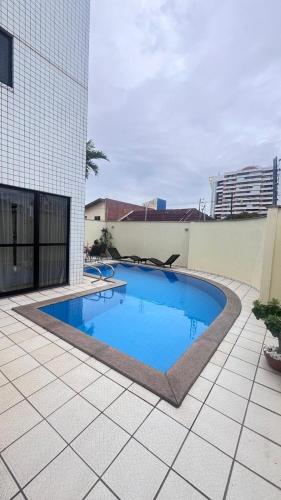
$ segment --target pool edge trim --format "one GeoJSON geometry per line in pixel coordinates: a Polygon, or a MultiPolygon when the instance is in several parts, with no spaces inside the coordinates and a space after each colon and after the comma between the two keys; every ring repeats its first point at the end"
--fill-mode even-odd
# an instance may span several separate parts
{"type": "MultiPolygon", "coordinates": [[[[234,291],[223,285],[206,278],[196,276],[189,272],[179,271],[170,269],[174,273],[183,274],[208,283],[221,290],[226,295],[226,303],[224,309],[208,328],[191,346],[167,372],[163,373],[146,365],[93,337],[89,337],[79,330],[40,311],[40,307],[65,301],[122,286],[126,282],[113,279],[97,289],[83,291],[26,305],[14,307],[15,311],[50,332],[122,374],[147,389],[154,393],[174,406],[179,407],[193,384],[200,374],[212,356],[240,313],[241,309],[241,301],[234,291]]],[[[163,269],[155,267],[155,269],[163,269]]]]}

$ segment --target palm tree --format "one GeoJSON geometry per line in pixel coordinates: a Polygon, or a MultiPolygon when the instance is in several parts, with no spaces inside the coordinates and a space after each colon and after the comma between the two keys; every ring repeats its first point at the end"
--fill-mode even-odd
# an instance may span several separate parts
{"type": "Polygon", "coordinates": [[[103,159],[109,161],[109,160],[106,155],[106,154],[99,150],[96,150],[94,144],[92,140],[88,140],[86,144],[86,162],[85,175],[86,179],[88,178],[90,173],[92,172],[96,175],[98,174],[99,168],[99,166],[92,160],[103,159]]]}

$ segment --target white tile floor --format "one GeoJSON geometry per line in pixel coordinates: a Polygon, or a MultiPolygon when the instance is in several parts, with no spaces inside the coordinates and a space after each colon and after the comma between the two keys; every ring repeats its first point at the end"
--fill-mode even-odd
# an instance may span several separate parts
{"type": "Polygon", "coordinates": [[[259,295],[257,291],[244,284],[217,276],[196,273],[227,285],[238,294],[242,302],[241,314],[189,392],[180,408],[176,409],[153,394],[24,318],[11,309],[15,306],[92,288],[87,277],[82,285],[67,287],[0,300],[0,498],[6,500],[13,498],[70,500],[83,499],[91,500],[122,499],[199,500],[203,498],[235,500],[273,500],[281,498],[281,376],[269,368],[262,354],[262,342],[273,343],[262,322],[256,321],[251,312],[252,301],[259,295]]]}

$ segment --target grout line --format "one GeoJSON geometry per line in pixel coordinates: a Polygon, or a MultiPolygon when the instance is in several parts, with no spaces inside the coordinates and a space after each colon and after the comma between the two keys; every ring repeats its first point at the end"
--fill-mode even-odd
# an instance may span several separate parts
{"type": "MultiPolygon", "coordinates": [[[[145,400],[144,400],[146,403],[151,405],[152,407],[151,411],[141,423],[135,431],[130,437],[128,441],[116,456],[111,463],[103,473],[102,475],[104,474],[115,460],[117,457],[133,437],[138,443],[139,441],[135,438],[134,437],[134,435],[141,426],[149,416],[154,409],[156,408],[159,401],[158,401],[153,405],[152,405],[145,400]]],[[[100,412],[98,415],[89,425],[95,420],[102,414],[103,414],[105,410],[111,406],[116,400],[128,390],[130,389],[131,385],[133,385],[133,381],[132,384],[128,387],[125,388],[122,386],[123,390],[121,394],[114,400],[110,403],[110,405],[101,412],[102,411],[98,410],[100,412]]],[[[201,407],[190,429],[191,429],[193,425],[201,411],[205,403],[199,400],[201,404],[201,407]]],[[[208,396],[216,382],[217,379],[219,375],[219,373],[215,380],[215,382],[211,381],[212,385],[212,386],[209,391],[205,399],[205,402],[208,396]]],[[[63,404],[60,408],[66,404],[78,394],[80,394],[81,398],[82,397],[84,396],[78,392],[74,391],[77,393],[69,400],[63,403],[63,404]]],[[[188,430],[187,435],[185,439],[182,444],[182,445],[178,451],[177,455],[178,455],[186,439],[190,432],[187,427],[184,428],[188,430]]],[[[100,377],[93,382],[92,382],[88,385],[94,384],[97,380],[103,376],[107,376],[106,375],[105,373],[101,373],[100,377]]],[[[50,415],[56,411],[58,410],[56,408],[56,410],[46,417],[47,418],[43,417],[44,418],[42,419],[47,421],[49,425],[52,425],[48,422],[47,417],[48,419],[50,415]]],[[[159,460],[162,461],[159,457],[149,450],[148,451],[159,460]]],[[[115,380],[110,379],[110,377],[105,377],[107,378],[112,382],[117,383],[118,385],[122,385],[115,381],[115,380]]],[[[113,421],[115,424],[121,428],[122,428],[120,425],[115,422],[109,417],[106,414],[106,417],[113,421]]],[[[82,362],[77,366],[81,366],[81,364],[87,364],[85,360],[79,360],[82,362]]],[[[88,426],[86,428],[82,429],[82,431],[72,440],[75,440],[88,426]]],[[[61,378],[64,374],[60,376],[55,376],[56,378],[54,379],[61,379],[61,378]]],[[[139,397],[142,401],[143,399],[143,398],[134,393],[133,394],[137,397],[139,397]]],[[[192,484],[184,478],[183,478],[187,483],[192,484]]],[[[108,487],[106,483],[101,479],[99,480],[104,483],[108,487]]],[[[32,354],[32,350],[31,353],[26,353],[33,357],[32,354]]],[[[178,425],[182,425],[177,421],[174,419],[172,419],[176,421],[178,425]]],[[[24,395],[24,399],[25,399],[31,404],[25,396],[24,395]]],[[[147,449],[141,442],[140,444],[146,449],[147,449]]],[[[226,358],[227,360],[230,354],[231,353],[227,354],[227,358],[226,358]]],[[[90,401],[86,400],[88,403],[92,404],[90,401]]],[[[96,482],[92,488],[93,489],[97,483],[96,482]]],[[[160,488],[157,493],[157,496],[161,488],[161,485],[160,488]]],[[[68,371],[70,371],[76,368],[76,367],[73,368],[68,371]]],[[[36,412],[37,412],[40,414],[36,408],[35,407],[36,412]]],[[[54,430],[56,431],[58,435],[60,435],[58,431],[54,430]]],[[[169,469],[168,474],[171,469],[172,465],[169,469]]],[[[81,390],[80,392],[84,390],[86,387],[82,389],[81,390]]],[[[40,365],[43,366],[42,363],[39,362],[40,365]]],[[[180,473],[179,475],[176,471],[174,472],[180,476],[180,473]]],[[[168,416],[169,418],[173,418],[169,415],[168,416]]],[[[50,343],[56,343],[51,341],[50,341],[50,343]]],[[[50,462],[46,465],[48,466],[51,462],[50,462]]],[[[57,356],[56,357],[63,355],[61,354],[57,356]]],[[[238,339],[240,335],[236,337],[238,339]]],[[[245,377],[244,378],[248,380],[250,380],[245,377]]],[[[251,381],[252,383],[252,387],[253,385],[253,381],[251,381]]],[[[213,446],[214,446],[211,442],[210,444],[213,446]]],[[[67,448],[65,448],[61,451],[63,451],[67,448]]],[[[256,369],[257,370],[258,368],[258,364],[256,369]]],[[[161,411],[166,415],[162,410],[159,411],[161,411]]],[[[41,334],[42,333],[36,332],[37,333],[41,334]]],[[[99,371],[95,369],[95,368],[93,369],[97,371],[99,371]]],[[[228,417],[226,418],[232,418],[230,417],[226,416],[228,417]]],[[[199,437],[202,439],[203,439],[201,436],[199,437]]],[[[225,453],[221,451],[223,450],[219,450],[223,453],[225,453]]],[[[82,459],[79,454],[80,459],[82,459]]],[[[206,497],[206,496],[204,493],[203,495],[206,497]]],[[[194,399],[197,399],[195,396],[194,399]]],[[[71,449],[73,448],[70,445],[71,449]]],[[[224,367],[220,367],[221,369],[224,367]]],[[[190,397],[194,397],[192,396],[190,395],[190,397]]],[[[89,464],[87,464],[88,466],[89,468],[89,464]]],[[[114,495],[117,495],[114,493],[113,491],[114,495]]],[[[12,359],[10,362],[13,361],[12,359]]],[[[73,390],[72,386],[71,389],[73,390]]],[[[227,390],[229,389],[224,388],[227,390]]],[[[87,496],[89,493],[88,491],[87,496]]],[[[160,409],[158,408],[157,408],[158,410],[160,409]]],[[[42,422],[42,421],[43,420],[39,421],[42,422]]],[[[100,477],[102,477],[101,476],[97,476],[100,477]]],[[[193,485],[192,485],[193,487],[195,486],[193,485]]],[[[195,489],[197,489],[196,486],[195,489]]],[[[235,345],[234,343],[233,346],[235,345]]],[[[70,351],[65,351],[68,352],[70,351]]],[[[36,361],[38,362],[37,359],[36,361]]],[[[228,391],[231,392],[233,391],[228,391]]],[[[32,480],[34,479],[33,477],[32,480]]],[[[164,480],[166,479],[165,477],[164,480]]],[[[16,359],[18,359],[17,357],[16,359]]],[[[33,359],[35,359],[34,357],[33,359]]],[[[91,368],[93,368],[92,366],[91,368]]],[[[11,381],[10,383],[12,383],[11,381]]],[[[6,385],[5,383],[4,385],[6,385]]],[[[48,383],[47,385],[49,385],[48,383]]],[[[44,387],[46,387],[45,385],[44,387]]],[[[37,392],[36,390],[35,392],[37,392]]],[[[234,394],[236,394],[235,392],[234,394]]],[[[241,395],[240,397],[242,397],[241,395]]],[[[94,406],[93,404],[92,406],[94,406]]],[[[218,411],[217,409],[216,411],[218,411]]],[[[30,428],[29,430],[31,430],[30,428]]],[[[29,432],[28,430],[27,432],[29,432]]],[[[20,437],[22,437],[21,435],[20,437]]],[[[164,461],[163,463],[165,463],[164,461]]],[[[264,477],[263,479],[265,479],[264,477]]],[[[199,489],[198,491],[200,491],[199,489]]],[[[221,373],[221,370],[220,371],[221,373]]],[[[246,413],[245,414],[246,416],[246,413]]],[[[68,444],[67,445],[68,447],[68,444]]]]}
{"type": "MultiPolygon", "coordinates": [[[[77,395],[80,393],[76,393],[73,397],[66,401],[58,408],[56,410],[46,417],[40,413],[40,411],[23,395],[24,399],[29,403],[42,418],[42,419],[29,429],[2,450],[0,455],[13,444],[20,439],[26,434],[36,427],[44,421],[57,433],[66,444],[66,446],[54,457],[36,474],[27,482],[24,486],[20,487],[20,492],[23,493],[23,489],[32,481],[62,453],[69,446],[73,452],[86,464],[88,468],[94,472],[96,476],[100,477],[85,460],[71,447],[71,443],[99,417],[106,410],[101,411],[97,409],[94,405],[87,400],[86,401],[99,411],[95,418],[84,428],[69,442],[61,435],[58,431],[47,419],[58,409],[62,407],[66,404],[77,395]]],[[[120,395],[111,402],[109,406],[114,402],[127,390],[123,388],[124,390],[120,395]]],[[[8,467],[5,460],[2,455],[2,459],[6,466],[8,467]]],[[[94,486],[97,482],[95,480],[94,486]]],[[[114,422],[116,425],[120,426],[114,422]]]]}
{"type": "MultiPolygon", "coordinates": [[[[14,386],[13,381],[10,381],[11,385],[12,385],[19,391],[23,397],[23,400],[17,403],[18,404],[25,400],[31,405],[40,416],[42,416],[42,420],[33,426],[25,432],[18,438],[11,443],[2,450],[1,453],[14,443],[19,440],[19,439],[30,431],[35,427],[44,421],[46,421],[65,442],[69,445],[73,441],[97,418],[122,395],[124,394],[127,389],[133,385],[133,382],[126,388],[117,382],[108,377],[105,377],[112,382],[122,387],[123,391],[102,411],[94,405],[81,394],[82,391],[94,383],[103,376],[106,376],[106,373],[97,372],[101,375],[97,379],[81,389],[80,392],[77,391],[63,381],[60,380],[73,390],[74,390],[75,394],[52,412],[46,417],[42,414],[40,412],[31,402],[28,398],[32,395],[49,385],[57,379],[59,379],[64,375],[59,376],[55,376],[55,379],[50,382],[27,397],[15,386],[14,386]],[[71,400],[79,394],[86,402],[90,404],[99,412],[97,416],[84,428],[73,439],[69,444],[60,434],[47,419],[48,418],[59,409],[61,408],[71,400]]],[[[119,424],[112,420],[109,416],[105,415],[108,418],[117,426],[124,430],[119,424]]],[[[77,456],[89,466],[80,455],[79,456],[73,448],[73,450],[77,455],[77,456]]],[[[86,365],[90,368],[94,369],[94,371],[98,371],[88,365],[86,365]]],[[[3,413],[8,410],[7,408],[3,413]]],[[[87,364],[83,361],[82,363],[87,364]]],[[[76,366],[72,369],[77,368],[76,366]]],[[[138,396],[135,394],[136,398],[138,396]]],[[[95,471],[93,472],[97,475],[95,471]]],[[[145,402],[148,404],[150,403],[145,402]]]]}
{"type": "MultiPolygon", "coordinates": [[[[179,449],[171,465],[169,470],[174,470],[173,467],[191,431],[195,434],[193,430],[194,425],[200,415],[205,403],[203,403],[192,424],[187,435],[179,449]]],[[[230,354],[228,354],[226,359],[222,367],[219,368],[221,368],[219,373],[215,379],[212,386],[209,391],[206,398],[208,397],[218,377],[230,354]]],[[[155,498],[157,498],[167,478],[169,471],[164,478],[155,496],[155,498]]],[[[202,440],[209,442],[203,438],[199,436],[202,440]]],[[[208,443],[213,446],[215,445],[212,443],[208,443]]],[[[220,451],[225,454],[227,454],[221,450],[220,451]]],[[[216,446],[214,447],[218,449],[216,446]]],[[[199,489],[198,492],[199,490],[201,494],[201,492],[199,489]]],[[[193,483],[192,486],[194,486],[193,483]]]]}
{"type": "MultiPolygon", "coordinates": [[[[70,352],[73,348],[66,350],[62,348],[65,352],[61,353],[50,360],[46,361],[45,364],[33,357],[32,353],[33,351],[29,352],[25,350],[25,349],[21,347],[24,352],[24,354],[15,359],[5,363],[0,367],[0,371],[2,371],[3,375],[11,382],[20,378],[37,369],[41,366],[47,370],[56,378],[62,379],[63,376],[76,368],[82,364],[86,364],[89,368],[107,377],[111,381],[116,383],[122,387],[124,387],[113,379],[106,375],[112,368],[110,368],[104,373],[99,372],[99,370],[87,365],[86,361],[93,356],[88,356],[86,359],[82,360],[70,352]],[[40,365],[36,367],[31,370],[19,376],[12,380],[9,379],[1,369],[2,366],[7,365],[17,359],[24,357],[25,355],[29,355],[40,365]],[[48,362],[61,356],[66,353],[70,354],[81,362],[76,366],[71,368],[61,375],[57,375],[49,369],[46,365],[48,362]]],[[[35,391],[26,397],[29,397],[55,381],[54,379],[35,391]]],[[[51,344],[58,345],[51,340],[47,339],[50,343],[33,350],[35,351],[51,344]]],[[[64,380],[60,380],[65,384],[73,390],[73,387],[68,384],[64,380]]],[[[91,385],[94,381],[85,386],[82,390],[91,385]]],[[[127,386],[130,387],[133,383],[133,381],[127,386]]],[[[40,332],[37,334],[43,336],[40,332]]],[[[18,391],[19,389],[13,384],[18,391]]],[[[11,341],[16,345],[15,341],[11,341]]]]}
{"type": "MultiPolygon", "coordinates": [[[[223,499],[227,499],[226,498],[228,491],[233,470],[241,439],[242,434],[245,424],[247,414],[249,406],[251,399],[252,391],[253,393],[254,382],[257,373],[258,367],[262,355],[262,351],[259,356],[259,359],[256,367],[252,385],[247,403],[246,408],[242,422],[234,454],[227,483],[226,484],[224,495],[223,499]]],[[[264,337],[265,339],[265,335],[264,333],[264,337]]]]}
{"type": "Polygon", "coordinates": [[[2,459],[2,461],[13,479],[15,483],[19,489],[12,498],[16,497],[20,492],[21,488],[21,487],[16,477],[13,473],[12,471],[5,461],[0,452],[0,464],[2,459]]]}
{"type": "MultiPolygon", "coordinates": [[[[281,389],[279,390],[268,386],[258,381],[256,382],[254,379],[254,383],[263,387],[272,391],[273,391],[279,395],[281,394],[281,389]]],[[[266,372],[271,373],[269,370],[265,370],[266,372]]],[[[260,369],[259,365],[257,368],[258,369],[260,369]]]]}
{"type": "MultiPolygon", "coordinates": [[[[245,424],[244,423],[244,428],[251,431],[252,432],[265,439],[275,445],[280,447],[281,445],[281,444],[276,441],[275,441],[267,436],[266,436],[263,434],[245,424]]],[[[281,490],[281,487],[280,488],[281,490]]]]}
{"type": "MultiPolygon", "coordinates": [[[[121,393],[102,411],[98,410],[99,412],[97,416],[84,428],[68,443],[64,437],[59,433],[47,419],[50,415],[47,418],[42,415],[43,419],[26,432],[16,440],[14,442],[21,438],[25,434],[32,430],[35,427],[44,421],[51,426],[56,433],[65,441],[66,445],[59,453],[34,476],[24,485],[20,491],[28,485],[32,481],[62,453],[68,446],[87,466],[87,467],[91,469],[98,478],[102,477],[85,461],[83,457],[78,454],[77,452],[71,445],[76,439],[79,435],[83,433],[95,420],[99,418],[101,414],[105,414],[103,415],[110,420],[116,425],[124,431],[124,430],[119,424],[112,420],[109,416],[104,413],[107,409],[112,404],[124,394],[127,388],[121,387],[125,390],[121,393]]],[[[118,454],[119,455],[120,453],[131,439],[132,435],[129,434],[128,431],[125,431],[130,437],[118,454]]],[[[111,466],[112,462],[117,458],[115,457],[107,468],[111,466]]],[[[142,425],[143,421],[142,421],[138,428],[142,425]]],[[[12,443],[5,448],[6,450],[12,443]]],[[[91,404],[87,399],[86,401],[91,404]]],[[[154,407],[150,410],[153,411],[154,407]]],[[[98,482],[96,481],[93,486],[98,482]]],[[[65,405],[68,401],[64,403],[65,405]]],[[[37,412],[39,411],[35,408],[37,412]]],[[[6,463],[4,459],[2,460],[6,463]]],[[[103,474],[106,472],[104,470],[103,474]]],[[[135,432],[138,430],[137,428],[135,432]]],[[[4,451],[3,449],[1,453],[4,451]]]]}
{"type": "MultiPolygon", "coordinates": [[[[73,399],[76,395],[80,395],[82,398],[93,406],[100,412],[102,411],[97,408],[80,393],[94,383],[103,376],[107,375],[99,372],[93,368],[85,365],[94,370],[98,372],[100,376],[95,380],[90,382],[87,386],[83,387],[80,391],[77,391],[72,387],[64,381],[60,379],[64,374],[57,376],[50,371],[46,368],[55,378],[39,389],[35,391],[31,394],[27,396],[21,392],[21,390],[11,381],[8,382],[23,396],[23,400],[16,403],[2,412],[2,414],[14,407],[18,404],[25,400],[41,415],[43,419],[49,418],[52,414],[64,406],[68,402],[73,399]],[[35,407],[29,399],[32,396],[52,383],[57,380],[59,380],[73,391],[74,391],[74,395],[66,401],[59,406],[46,417],[42,414],[39,409],[35,407]]],[[[120,386],[123,390],[118,397],[123,394],[126,389],[122,385],[108,377],[105,377],[110,381],[120,386]]],[[[28,432],[38,424],[38,423],[24,433],[18,438],[2,450],[2,452],[21,437],[28,432]]],[[[81,363],[67,372],[68,374],[72,369],[76,368],[82,364],[86,362],[81,362],[81,363]]],[[[35,367],[33,371],[40,367],[35,367]]],[[[44,367],[40,362],[39,365],[44,367]]],[[[134,383],[132,382],[129,387],[134,383]]]]}
{"type": "MultiPolygon", "coordinates": [[[[122,500],[104,481],[103,479],[99,478],[97,482],[92,486],[82,498],[81,500],[86,500],[91,492],[93,491],[98,484],[98,483],[102,483],[103,484],[105,488],[109,490],[113,496],[119,500],[122,500]]],[[[98,498],[97,500],[99,500],[98,498]]]]}
{"type": "Polygon", "coordinates": [[[253,474],[257,476],[267,483],[269,484],[278,490],[280,490],[281,492],[281,487],[277,486],[277,485],[266,478],[257,472],[250,468],[250,467],[243,463],[238,460],[235,460],[235,463],[237,463],[249,471],[253,474]]]}

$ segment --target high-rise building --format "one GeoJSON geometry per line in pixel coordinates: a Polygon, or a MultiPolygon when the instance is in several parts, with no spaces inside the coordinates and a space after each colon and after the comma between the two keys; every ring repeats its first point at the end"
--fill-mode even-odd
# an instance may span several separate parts
{"type": "Polygon", "coordinates": [[[143,206],[147,208],[150,208],[156,210],[166,210],[166,200],[158,198],[154,198],[154,199],[144,203],[143,206]]]}
{"type": "MultiPolygon", "coordinates": [[[[273,171],[272,167],[267,167],[249,166],[239,170],[228,172],[222,176],[210,177],[210,183],[212,192],[211,199],[211,216],[218,219],[247,212],[252,214],[265,215],[269,206],[273,205],[273,171]]],[[[279,179],[280,169],[278,169],[278,177],[279,179]]]]}
{"type": "Polygon", "coordinates": [[[1,0],[0,5],[0,233],[0,295],[22,290],[31,290],[59,284],[76,283],[82,280],[83,272],[84,209],[87,108],[88,62],[89,17],[90,5],[89,0],[49,0],[45,1],[27,0],[1,0]]]}

